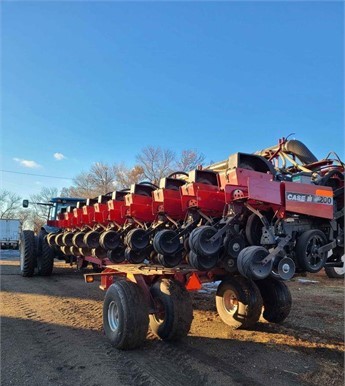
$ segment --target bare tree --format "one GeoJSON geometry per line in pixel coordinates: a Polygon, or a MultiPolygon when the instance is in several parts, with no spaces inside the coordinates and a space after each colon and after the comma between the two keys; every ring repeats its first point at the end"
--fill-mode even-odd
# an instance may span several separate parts
{"type": "Polygon", "coordinates": [[[90,198],[96,196],[97,194],[96,190],[91,180],[90,173],[86,172],[82,172],[73,179],[73,185],[69,187],[64,187],[61,191],[61,196],[66,197],[71,197],[90,198]]]}
{"type": "Polygon", "coordinates": [[[73,185],[67,188],[63,188],[61,192],[62,196],[70,197],[74,197],[87,198],[95,197],[101,194],[105,194],[114,190],[115,186],[116,174],[114,169],[114,165],[110,165],[100,162],[98,162],[93,164],[88,172],[83,172],[76,176],[73,180],[73,185]]]}
{"type": "Polygon", "coordinates": [[[0,193],[0,218],[4,219],[8,219],[15,218],[19,209],[21,205],[21,197],[18,195],[14,193],[7,190],[2,190],[0,193]]]}
{"type": "Polygon", "coordinates": [[[48,210],[49,212],[49,206],[39,205],[36,203],[48,203],[53,197],[57,197],[58,195],[58,189],[55,187],[43,187],[39,193],[30,196],[30,202],[33,209],[33,216],[32,220],[33,222],[37,222],[36,218],[37,218],[43,221],[43,222],[47,220],[48,210]]]}
{"type": "Polygon", "coordinates": [[[113,166],[116,180],[116,187],[121,188],[119,189],[131,187],[129,186],[134,183],[138,183],[140,181],[144,178],[144,172],[142,166],[136,165],[132,168],[128,168],[125,164],[121,163],[121,164],[113,166]]]}
{"type": "Polygon", "coordinates": [[[188,171],[194,169],[204,162],[205,156],[195,150],[189,149],[183,150],[179,158],[177,158],[174,152],[170,149],[162,149],[161,147],[147,146],[136,156],[137,164],[131,168],[122,163],[109,165],[101,162],[98,162],[92,165],[89,171],[80,173],[73,180],[73,185],[62,189],[61,196],[71,197],[90,198],[113,191],[119,188],[127,188],[132,184],[146,179],[154,183],[158,184],[161,178],[165,177],[173,171],[188,171]]]}
{"type": "Polygon", "coordinates": [[[92,165],[90,171],[89,176],[91,183],[98,194],[105,194],[114,190],[115,181],[116,175],[115,177],[115,172],[113,167],[107,164],[101,162],[97,162],[92,165]]]}
{"type": "Polygon", "coordinates": [[[180,157],[176,162],[176,168],[177,170],[187,172],[191,170],[195,169],[200,165],[202,165],[205,160],[205,155],[201,153],[198,153],[197,150],[193,149],[186,149],[181,152],[181,156],[180,157]]]}
{"type": "Polygon", "coordinates": [[[141,153],[136,156],[137,160],[139,164],[143,169],[143,173],[144,177],[154,183],[158,183],[161,178],[164,177],[173,171],[173,167],[175,160],[175,154],[172,150],[168,149],[163,149],[159,147],[148,146],[143,149],[141,153]]]}

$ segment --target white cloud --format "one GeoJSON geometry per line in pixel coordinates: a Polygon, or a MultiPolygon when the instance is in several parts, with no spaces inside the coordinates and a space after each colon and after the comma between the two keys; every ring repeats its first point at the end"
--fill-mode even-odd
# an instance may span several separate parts
{"type": "Polygon", "coordinates": [[[55,153],[53,154],[55,155],[53,155],[56,160],[62,160],[67,158],[61,153],[57,152],[55,153]]]}
{"type": "Polygon", "coordinates": [[[41,165],[36,162],[32,160],[28,160],[17,158],[13,158],[13,160],[17,162],[21,165],[28,168],[38,168],[42,167],[41,165]]]}

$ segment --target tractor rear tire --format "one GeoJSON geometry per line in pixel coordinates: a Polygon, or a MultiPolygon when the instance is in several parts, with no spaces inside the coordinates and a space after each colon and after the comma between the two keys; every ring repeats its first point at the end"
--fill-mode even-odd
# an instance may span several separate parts
{"type": "Polygon", "coordinates": [[[170,341],[177,340],[186,337],[190,329],[193,318],[193,313],[192,302],[189,293],[181,283],[175,280],[167,279],[162,279],[153,284],[150,291],[152,296],[160,311],[158,313],[150,315],[150,327],[153,333],[162,339],[170,341]]]}
{"type": "Polygon", "coordinates": [[[141,345],[144,341],[147,334],[149,321],[148,314],[148,306],[144,294],[137,284],[124,280],[119,280],[110,286],[106,293],[103,305],[103,324],[105,333],[112,345],[119,349],[124,350],[133,349],[141,345]]]}
{"type": "Polygon", "coordinates": [[[216,307],[219,315],[223,322],[233,329],[246,328],[252,327],[260,318],[263,302],[259,289],[256,284],[252,281],[240,276],[236,276],[222,281],[218,287],[216,295],[216,307]]]}
{"type": "Polygon", "coordinates": [[[37,266],[38,274],[42,276],[49,276],[52,274],[55,254],[54,251],[49,245],[46,238],[47,233],[43,231],[41,231],[38,237],[39,243],[38,241],[39,249],[37,256],[37,266]]]}
{"type": "Polygon", "coordinates": [[[20,243],[20,265],[21,275],[25,277],[29,277],[33,276],[35,267],[35,239],[34,232],[30,230],[25,230],[21,232],[20,243]]]}
{"type": "Polygon", "coordinates": [[[256,283],[260,291],[261,295],[263,299],[263,305],[264,309],[263,314],[264,319],[272,323],[282,323],[288,316],[291,310],[292,303],[292,299],[291,294],[288,287],[282,282],[272,278],[266,278],[266,279],[257,281],[256,283]]]}

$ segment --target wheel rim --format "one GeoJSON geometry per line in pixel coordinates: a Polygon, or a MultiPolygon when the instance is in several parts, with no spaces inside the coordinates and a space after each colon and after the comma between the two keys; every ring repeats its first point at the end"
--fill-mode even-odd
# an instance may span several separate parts
{"type": "Polygon", "coordinates": [[[23,271],[24,265],[24,244],[22,241],[20,244],[20,267],[21,271],[23,271]]]}
{"type": "Polygon", "coordinates": [[[324,261],[324,253],[319,254],[318,251],[319,248],[324,245],[324,243],[322,239],[319,235],[316,235],[312,236],[307,245],[306,252],[306,260],[311,267],[317,269],[315,268],[319,268],[320,264],[322,265],[324,261]]]}
{"type": "Polygon", "coordinates": [[[113,332],[117,330],[119,325],[119,312],[118,307],[115,301],[110,302],[110,303],[108,307],[108,323],[110,328],[113,332]]]}
{"type": "Polygon", "coordinates": [[[232,290],[226,290],[223,295],[222,299],[223,307],[226,312],[231,315],[234,315],[238,309],[238,299],[236,293],[232,290]]]}

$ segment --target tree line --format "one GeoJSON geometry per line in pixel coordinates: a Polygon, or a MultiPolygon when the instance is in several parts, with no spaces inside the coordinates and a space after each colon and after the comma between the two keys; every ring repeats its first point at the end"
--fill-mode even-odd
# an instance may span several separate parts
{"type": "Polygon", "coordinates": [[[160,147],[150,146],[146,146],[136,157],[136,162],[132,167],[128,167],[125,163],[114,163],[110,164],[102,162],[97,162],[92,165],[88,171],[84,171],[73,178],[71,185],[62,189],[60,193],[56,187],[43,187],[39,194],[31,195],[28,200],[32,203],[29,209],[22,208],[22,197],[5,189],[0,191],[0,218],[7,219],[15,218],[20,220],[24,228],[30,228],[38,231],[46,221],[48,211],[47,207],[33,204],[37,202],[47,202],[53,197],[61,196],[64,197],[93,198],[99,195],[108,193],[118,189],[128,188],[131,184],[143,181],[147,181],[158,184],[160,179],[168,175],[173,172],[180,171],[187,172],[196,168],[205,162],[205,155],[193,149],[186,149],[177,154],[170,149],[164,149],[160,147]]]}

